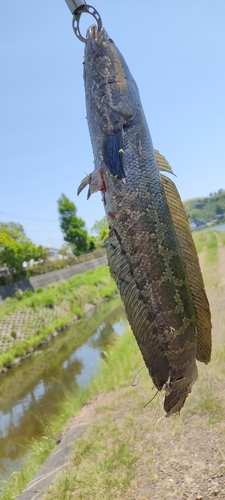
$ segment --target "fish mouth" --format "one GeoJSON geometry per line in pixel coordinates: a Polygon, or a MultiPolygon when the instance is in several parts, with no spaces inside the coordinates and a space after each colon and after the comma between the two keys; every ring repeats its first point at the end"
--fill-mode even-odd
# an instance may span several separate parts
{"type": "Polygon", "coordinates": [[[99,31],[95,23],[88,28],[86,37],[87,39],[87,44],[90,44],[94,52],[98,52],[105,40],[108,39],[108,36],[104,28],[101,28],[99,31]]]}
{"type": "Polygon", "coordinates": [[[97,30],[95,25],[92,25],[90,28],[90,33],[92,45],[93,50],[96,52],[98,51],[100,47],[98,47],[98,34],[99,34],[98,30],[97,30]]]}
{"type": "Polygon", "coordinates": [[[98,52],[98,49],[99,51],[101,45],[100,40],[100,36],[99,36],[102,30],[99,32],[95,24],[93,24],[88,28],[87,33],[87,43],[91,43],[91,46],[94,51],[94,52],[98,52]]]}

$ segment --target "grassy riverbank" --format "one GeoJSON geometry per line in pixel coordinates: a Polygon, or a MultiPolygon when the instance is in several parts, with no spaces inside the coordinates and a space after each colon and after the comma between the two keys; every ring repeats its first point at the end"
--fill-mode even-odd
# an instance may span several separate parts
{"type": "Polygon", "coordinates": [[[7,481],[1,497],[2,500],[14,500],[33,476],[36,471],[56,445],[56,442],[60,433],[70,418],[77,414],[84,404],[96,397],[99,394],[103,394],[121,387],[126,387],[135,375],[135,367],[138,368],[141,361],[141,355],[136,345],[133,340],[133,335],[129,329],[126,333],[115,342],[114,346],[107,349],[106,361],[102,361],[98,374],[89,387],[75,396],[72,394],[67,394],[66,400],[61,406],[60,415],[45,428],[45,434],[43,438],[31,445],[31,450],[22,470],[13,474],[9,482],[7,481]]]}
{"type": "Polygon", "coordinates": [[[30,354],[33,350],[45,341],[50,340],[52,336],[72,322],[84,316],[90,307],[96,305],[102,301],[111,297],[117,292],[115,284],[109,274],[108,265],[94,270],[90,270],[81,275],[77,275],[65,282],[53,285],[49,285],[46,289],[39,288],[34,292],[28,290],[22,294],[16,293],[14,297],[6,299],[5,304],[0,309],[0,371],[8,368],[20,358],[30,354]]]}
{"type": "Polygon", "coordinates": [[[43,439],[33,444],[28,458],[23,470],[12,475],[11,480],[5,486],[2,500],[14,500],[19,494],[54,447],[58,436],[67,422],[66,428],[77,423],[88,421],[92,422],[84,437],[75,444],[73,456],[66,470],[47,493],[46,500],[58,499],[63,500],[78,499],[93,500],[101,498],[108,500],[114,499],[145,500],[173,498],[179,500],[186,498],[225,498],[225,465],[224,461],[225,437],[224,414],[225,410],[224,393],[225,359],[225,233],[213,232],[213,234],[204,233],[196,235],[198,248],[200,248],[200,259],[212,312],[213,334],[213,351],[211,363],[207,366],[198,363],[199,377],[179,417],[165,419],[162,407],[163,394],[159,394],[146,408],[145,404],[156,394],[146,369],[139,372],[139,384],[136,376],[133,386],[132,382],[138,370],[143,367],[143,361],[130,329],[107,351],[106,361],[102,361],[98,375],[89,388],[75,397],[68,393],[66,402],[62,406],[60,416],[47,426],[43,439]]]}

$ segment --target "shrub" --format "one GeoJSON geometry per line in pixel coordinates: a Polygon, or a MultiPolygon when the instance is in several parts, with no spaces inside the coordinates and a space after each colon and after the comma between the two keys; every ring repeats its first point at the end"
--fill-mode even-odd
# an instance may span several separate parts
{"type": "Polygon", "coordinates": [[[46,297],[44,301],[44,304],[42,304],[46,307],[50,308],[54,308],[54,299],[51,297],[46,297]]]}
{"type": "Polygon", "coordinates": [[[13,278],[11,274],[6,274],[8,275],[4,275],[0,276],[0,286],[4,286],[5,285],[13,282],[13,278]]]}
{"type": "Polygon", "coordinates": [[[33,290],[29,288],[28,289],[24,291],[23,296],[24,297],[31,297],[33,294],[33,290]]]}
{"type": "Polygon", "coordinates": [[[13,296],[14,297],[19,301],[21,301],[23,298],[23,294],[20,292],[16,291],[13,296]]]}

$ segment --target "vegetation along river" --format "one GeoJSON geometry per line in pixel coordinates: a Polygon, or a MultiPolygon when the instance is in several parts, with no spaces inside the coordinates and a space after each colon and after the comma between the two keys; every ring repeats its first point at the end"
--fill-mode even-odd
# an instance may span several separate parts
{"type": "Polygon", "coordinates": [[[125,312],[118,295],[116,298],[102,304],[98,307],[90,317],[76,323],[46,346],[18,366],[11,369],[6,376],[0,379],[0,473],[1,479],[5,479],[8,475],[19,468],[27,452],[28,446],[31,441],[43,435],[44,426],[60,411],[60,404],[68,392],[73,393],[75,397],[80,388],[88,386],[94,376],[100,360],[104,353],[104,348],[114,341],[116,335],[123,333],[126,322],[125,312]]]}

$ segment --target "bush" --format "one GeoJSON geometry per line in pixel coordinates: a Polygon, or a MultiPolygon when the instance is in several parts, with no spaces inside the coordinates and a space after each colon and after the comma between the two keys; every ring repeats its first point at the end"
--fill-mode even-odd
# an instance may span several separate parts
{"type": "Polygon", "coordinates": [[[46,297],[43,304],[45,308],[46,307],[51,308],[53,309],[54,307],[54,299],[51,297],[46,297]]]}
{"type": "Polygon", "coordinates": [[[65,268],[63,261],[57,261],[53,263],[54,269],[54,270],[58,270],[63,268],[64,266],[65,268]]]}
{"type": "Polygon", "coordinates": [[[13,296],[14,297],[19,301],[21,301],[23,298],[23,294],[17,291],[16,291],[13,296]]]}
{"type": "Polygon", "coordinates": [[[13,278],[11,274],[6,274],[8,275],[4,275],[0,276],[0,286],[5,286],[3,285],[9,284],[13,282],[13,278]]]}
{"type": "Polygon", "coordinates": [[[33,295],[33,290],[29,288],[28,289],[24,291],[23,296],[24,298],[27,297],[25,298],[30,297],[33,295]]]}

